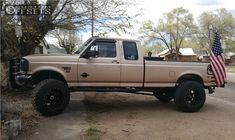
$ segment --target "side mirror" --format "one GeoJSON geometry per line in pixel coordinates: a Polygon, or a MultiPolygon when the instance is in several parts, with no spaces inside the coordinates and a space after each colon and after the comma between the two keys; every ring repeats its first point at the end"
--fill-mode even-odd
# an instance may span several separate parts
{"type": "Polygon", "coordinates": [[[85,53],[83,57],[89,59],[90,57],[94,57],[98,56],[98,46],[96,45],[93,46],[92,45],[86,53],[85,53]]]}
{"type": "Polygon", "coordinates": [[[98,56],[98,51],[92,50],[88,50],[90,51],[87,51],[83,57],[89,59],[89,58],[98,56]]]}

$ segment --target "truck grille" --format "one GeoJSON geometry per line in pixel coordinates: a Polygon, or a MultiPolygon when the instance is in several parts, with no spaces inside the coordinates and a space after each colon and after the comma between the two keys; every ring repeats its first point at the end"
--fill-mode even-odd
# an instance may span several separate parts
{"type": "Polygon", "coordinates": [[[9,61],[9,78],[11,86],[11,87],[16,88],[20,87],[16,84],[15,78],[15,75],[20,72],[20,59],[13,59],[9,61]]]}

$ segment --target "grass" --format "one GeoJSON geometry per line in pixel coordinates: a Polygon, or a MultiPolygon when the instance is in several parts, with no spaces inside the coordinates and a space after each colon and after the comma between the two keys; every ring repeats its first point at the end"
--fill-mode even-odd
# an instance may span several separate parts
{"type": "Polygon", "coordinates": [[[94,128],[90,128],[86,130],[86,134],[89,136],[95,136],[99,135],[100,131],[98,129],[94,128]]]}

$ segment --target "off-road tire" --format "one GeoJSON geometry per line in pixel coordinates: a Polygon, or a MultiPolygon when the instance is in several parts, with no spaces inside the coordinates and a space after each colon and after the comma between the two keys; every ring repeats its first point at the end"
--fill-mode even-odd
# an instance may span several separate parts
{"type": "Polygon", "coordinates": [[[201,109],[205,102],[206,98],[205,91],[203,85],[197,82],[193,81],[186,81],[182,83],[177,87],[177,88],[174,95],[174,101],[177,107],[184,112],[195,112],[201,109]]]}
{"type": "Polygon", "coordinates": [[[42,80],[33,90],[32,95],[32,103],[35,109],[41,113],[42,115],[49,116],[56,115],[60,113],[65,109],[69,102],[70,98],[70,93],[67,85],[59,80],[53,79],[42,80]]]}

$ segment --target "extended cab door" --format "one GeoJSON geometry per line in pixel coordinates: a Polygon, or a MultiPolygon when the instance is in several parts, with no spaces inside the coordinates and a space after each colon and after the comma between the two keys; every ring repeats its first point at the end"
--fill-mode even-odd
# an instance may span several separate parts
{"type": "Polygon", "coordinates": [[[142,51],[140,47],[137,46],[140,46],[140,42],[132,41],[122,41],[121,43],[122,45],[121,54],[121,86],[126,87],[142,87],[143,85],[143,75],[144,71],[143,58],[142,51]]]}
{"type": "Polygon", "coordinates": [[[78,74],[79,86],[102,86],[106,87],[109,86],[116,87],[120,86],[120,50],[117,44],[116,40],[106,39],[97,39],[90,45],[84,53],[85,53],[91,49],[96,48],[98,51],[98,55],[95,57],[85,58],[81,56],[81,57],[78,62],[78,74]]]}

